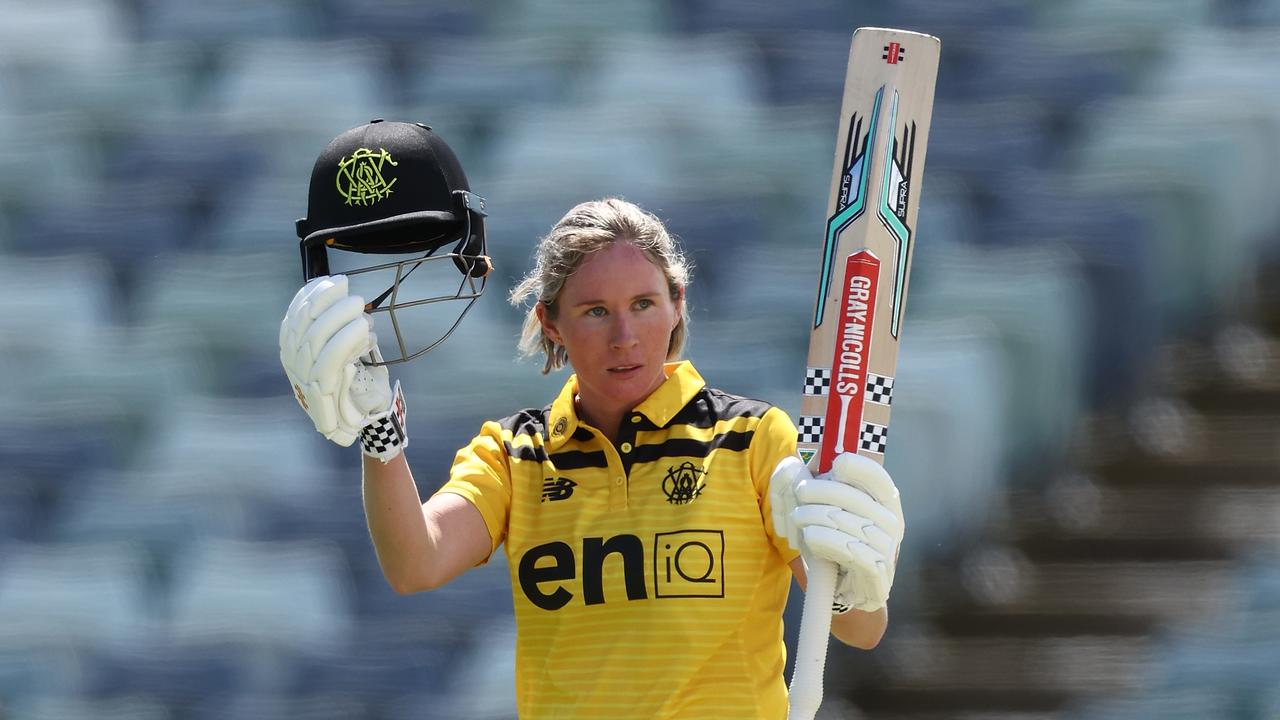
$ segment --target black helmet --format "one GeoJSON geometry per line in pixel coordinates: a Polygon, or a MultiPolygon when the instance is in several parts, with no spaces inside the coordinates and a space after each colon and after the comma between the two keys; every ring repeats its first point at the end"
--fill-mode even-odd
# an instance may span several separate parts
{"type": "Polygon", "coordinates": [[[452,332],[483,291],[492,264],[486,254],[483,198],[471,192],[462,168],[451,148],[425,124],[375,120],[342,133],[329,143],[314,164],[309,187],[307,217],[296,220],[305,281],[330,273],[328,249],[368,254],[416,254],[411,259],[343,271],[349,276],[381,270],[396,273],[390,287],[367,304],[367,312],[389,312],[401,353],[385,364],[404,362],[431,350],[452,332]],[[467,301],[456,320],[439,338],[411,353],[400,333],[397,309],[449,300],[467,301]],[[449,258],[463,277],[455,293],[403,302],[397,302],[401,282],[423,263],[449,258]],[[449,245],[447,253],[436,253],[449,245]],[[389,295],[391,303],[381,307],[389,295]]]}

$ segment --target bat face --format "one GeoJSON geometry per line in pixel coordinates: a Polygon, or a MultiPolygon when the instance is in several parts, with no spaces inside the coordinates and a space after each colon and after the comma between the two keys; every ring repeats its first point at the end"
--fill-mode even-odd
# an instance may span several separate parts
{"type": "Polygon", "coordinates": [[[827,471],[836,454],[856,451],[882,462],[886,449],[898,346],[907,292],[919,198],[940,45],[935,37],[904,31],[862,27],[854,33],[845,85],[805,380],[798,424],[800,454],[815,473],[827,471]]]}

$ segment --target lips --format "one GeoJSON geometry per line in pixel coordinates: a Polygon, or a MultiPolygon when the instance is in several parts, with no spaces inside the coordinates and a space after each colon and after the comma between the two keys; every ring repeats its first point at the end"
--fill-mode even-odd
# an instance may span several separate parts
{"type": "Polygon", "coordinates": [[[641,367],[640,365],[623,365],[614,367],[608,369],[609,372],[614,373],[624,373],[632,371],[637,369],[641,367]]]}

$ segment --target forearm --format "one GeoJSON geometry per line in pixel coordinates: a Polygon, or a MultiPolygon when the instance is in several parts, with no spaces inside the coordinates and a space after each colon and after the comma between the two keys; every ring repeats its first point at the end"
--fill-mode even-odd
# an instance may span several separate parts
{"type": "Polygon", "coordinates": [[[432,584],[429,574],[430,564],[423,561],[430,557],[430,536],[422,508],[422,502],[403,452],[386,464],[374,458],[363,456],[363,494],[366,519],[381,568],[390,585],[399,593],[408,593],[430,588],[432,584]]]}
{"type": "Polygon", "coordinates": [[[869,650],[875,648],[882,638],[887,627],[888,619],[887,607],[871,612],[865,612],[855,609],[841,615],[833,615],[831,625],[831,634],[845,644],[860,649],[869,650]]]}

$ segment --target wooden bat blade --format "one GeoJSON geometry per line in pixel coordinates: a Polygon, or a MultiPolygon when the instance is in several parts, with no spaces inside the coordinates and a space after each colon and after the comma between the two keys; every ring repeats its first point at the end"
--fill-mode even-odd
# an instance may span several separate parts
{"type": "Polygon", "coordinates": [[[904,312],[940,47],[937,38],[913,32],[862,27],[854,33],[842,105],[800,417],[800,453],[815,472],[826,472],[836,454],[855,451],[883,462],[902,319],[904,312]]]}
{"type": "MultiPolygon", "coordinates": [[[[900,30],[862,27],[854,32],[846,75],[813,322],[798,425],[800,455],[815,475],[829,471],[835,455],[856,451],[882,463],[886,449],[901,325],[904,312],[940,48],[937,37],[900,30]]],[[[806,556],[808,581],[790,693],[789,720],[812,720],[821,704],[827,645],[837,573],[835,564],[806,556]]]]}

